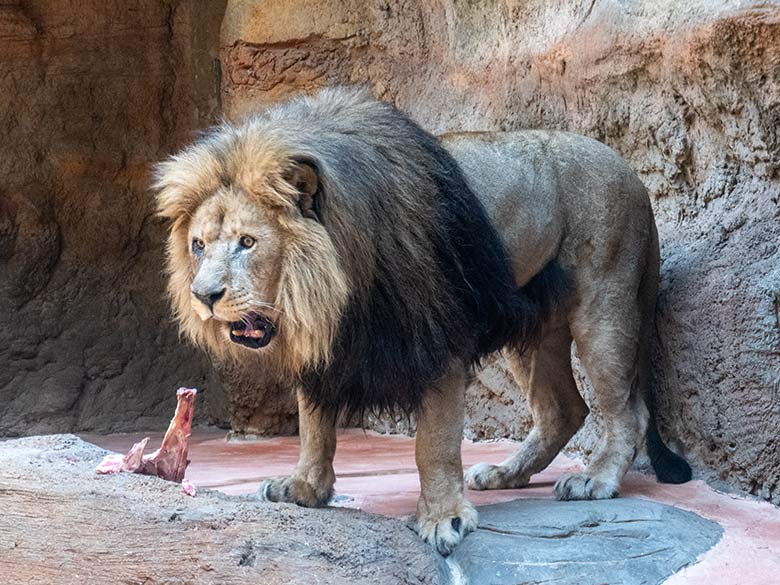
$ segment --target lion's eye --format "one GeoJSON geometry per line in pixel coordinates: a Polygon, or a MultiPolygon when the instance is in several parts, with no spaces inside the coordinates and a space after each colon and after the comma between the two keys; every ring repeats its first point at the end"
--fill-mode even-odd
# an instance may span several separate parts
{"type": "Polygon", "coordinates": [[[203,251],[205,247],[205,243],[200,239],[195,237],[192,241],[192,251],[197,254],[203,251]]]}
{"type": "Polygon", "coordinates": [[[240,237],[239,242],[240,246],[247,249],[252,247],[255,244],[256,240],[250,236],[245,235],[240,237]]]}

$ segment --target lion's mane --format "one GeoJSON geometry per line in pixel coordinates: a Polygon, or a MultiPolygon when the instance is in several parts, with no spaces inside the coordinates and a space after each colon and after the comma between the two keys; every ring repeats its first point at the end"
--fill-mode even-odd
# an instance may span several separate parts
{"type": "Polygon", "coordinates": [[[445,372],[453,358],[471,363],[507,344],[524,345],[537,330],[544,311],[543,291],[536,295],[517,288],[506,251],[479,200],[470,189],[457,164],[436,139],[392,106],[371,99],[365,91],[330,89],[275,106],[236,125],[225,124],[211,131],[194,145],[158,167],[157,185],[160,212],[173,220],[168,248],[169,288],[177,318],[188,336],[223,357],[228,352],[240,359],[252,359],[250,351],[227,348],[231,344],[217,334],[213,321],[201,322],[190,309],[189,286],[193,277],[187,242],[187,222],[202,201],[222,185],[232,185],[264,205],[294,205],[294,195],[283,179],[287,166],[303,159],[315,168],[319,178],[318,221],[300,219],[287,225],[290,235],[280,270],[277,303],[283,318],[275,348],[259,353],[261,364],[297,377],[314,405],[351,412],[399,408],[409,413],[418,407],[426,389],[445,372]]]}

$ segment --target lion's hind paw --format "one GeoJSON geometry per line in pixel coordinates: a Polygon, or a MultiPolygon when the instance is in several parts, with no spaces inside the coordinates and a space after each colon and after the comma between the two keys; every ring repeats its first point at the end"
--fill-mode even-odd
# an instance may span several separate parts
{"type": "Polygon", "coordinates": [[[618,496],[619,483],[612,481],[606,481],[591,477],[585,473],[566,474],[556,482],[554,489],[557,500],[589,500],[608,499],[618,496]]]}
{"type": "Polygon", "coordinates": [[[514,489],[528,486],[528,479],[519,473],[510,471],[507,467],[499,465],[494,465],[486,463],[478,463],[467,470],[464,479],[467,489],[477,490],[514,489]]]}

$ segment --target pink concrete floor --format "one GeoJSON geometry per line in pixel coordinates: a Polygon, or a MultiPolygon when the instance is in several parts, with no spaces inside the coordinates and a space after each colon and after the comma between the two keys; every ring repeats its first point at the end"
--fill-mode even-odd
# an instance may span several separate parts
{"type": "MultiPolygon", "coordinates": [[[[704,585],[725,584],[780,585],[780,510],[770,504],[716,492],[700,480],[677,486],[658,484],[653,477],[630,471],[623,483],[622,495],[649,499],[679,507],[718,522],[724,528],[724,536],[714,548],[704,554],[698,564],[683,570],[666,581],[667,585],[704,585]]],[[[403,436],[389,436],[357,430],[342,430],[340,434],[335,462],[337,495],[350,497],[342,505],[391,516],[406,516],[414,513],[419,487],[414,460],[414,440],[403,436]]],[[[297,459],[298,437],[284,437],[245,441],[226,442],[224,430],[197,430],[192,434],[187,476],[197,487],[217,489],[229,494],[253,493],[263,478],[290,473],[297,459]]],[[[552,498],[552,485],[562,473],[582,469],[581,463],[574,459],[559,455],[548,469],[536,476],[526,489],[480,492],[468,491],[471,503],[479,505],[525,498],[552,498]]],[[[497,463],[515,451],[518,443],[511,441],[473,443],[463,441],[463,459],[466,467],[481,461],[497,463]]],[[[86,440],[118,452],[125,452],[144,433],[106,435],[81,435],[86,440]]],[[[151,433],[150,447],[161,440],[162,433],[151,433]]]]}

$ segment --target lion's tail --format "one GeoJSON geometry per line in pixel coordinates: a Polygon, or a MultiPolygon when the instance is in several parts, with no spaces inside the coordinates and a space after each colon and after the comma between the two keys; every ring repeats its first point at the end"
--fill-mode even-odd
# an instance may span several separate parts
{"type": "Polygon", "coordinates": [[[663,483],[678,484],[685,483],[691,480],[692,476],[692,470],[690,466],[684,458],[670,450],[664,443],[658,431],[654,415],[651,413],[646,440],[647,450],[654,470],[658,480],[663,483]]]}
{"type": "Polygon", "coordinates": [[[651,217],[653,237],[651,257],[640,285],[640,292],[643,296],[643,307],[641,343],[638,367],[638,378],[649,414],[646,441],[647,452],[658,480],[663,483],[680,484],[689,481],[692,476],[692,469],[685,459],[668,448],[660,435],[657,425],[655,395],[651,382],[652,377],[651,360],[654,341],[656,337],[655,321],[657,290],[657,277],[660,260],[659,256],[656,229],[651,217]]]}
{"type": "MultiPolygon", "coordinates": [[[[661,483],[680,484],[692,480],[692,469],[684,458],[671,450],[664,442],[659,432],[656,417],[655,395],[649,381],[645,381],[644,396],[649,413],[649,417],[646,438],[646,446],[648,455],[657,478],[661,483]]],[[[646,367],[642,362],[646,359],[642,357],[640,363],[640,378],[648,380],[651,375],[649,364],[649,359],[646,367]]],[[[643,349],[642,353],[650,353],[643,349]]]]}

